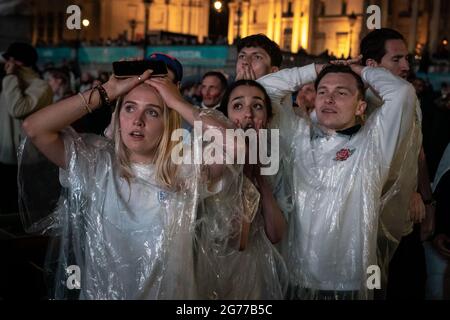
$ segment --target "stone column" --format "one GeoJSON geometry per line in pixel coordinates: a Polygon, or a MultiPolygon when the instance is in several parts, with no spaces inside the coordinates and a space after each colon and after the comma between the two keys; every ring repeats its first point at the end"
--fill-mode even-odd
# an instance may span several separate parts
{"type": "Polygon", "coordinates": [[[436,52],[438,44],[439,28],[440,9],[441,5],[441,1],[439,0],[433,0],[432,5],[433,5],[429,29],[429,36],[428,43],[430,54],[432,54],[436,52]]]}
{"type": "Polygon", "coordinates": [[[416,46],[417,38],[417,34],[418,14],[418,8],[419,0],[412,0],[412,12],[410,20],[410,30],[408,42],[408,51],[410,52],[414,52],[416,46]]]}
{"type": "Polygon", "coordinates": [[[294,0],[293,7],[293,23],[292,32],[291,47],[291,51],[295,53],[298,52],[299,44],[300,46],[301,28],[303,27],[301,24],[301,0],[294,0]]]}

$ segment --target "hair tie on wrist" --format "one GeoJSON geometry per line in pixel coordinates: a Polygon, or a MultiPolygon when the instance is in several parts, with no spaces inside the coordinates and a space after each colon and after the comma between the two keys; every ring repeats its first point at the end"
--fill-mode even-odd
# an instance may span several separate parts
{"type": "Polygon", "coordinates": [[[92,113],[92,109],[90,108],[88,103],[85,98],[81,92],[78,92],[78,95],[81,97],[84,104],[84,107],[88,113],[92,113]]]}
{"type": "Polygon", "coordinates": [[[102,104],[102,106],[105,106],[110,107],[111,103],[110,104],[110,100],[107,94],[105,89],[101,85],[97,85],[94,89],[98,91],[99,93],[102,104]]]}

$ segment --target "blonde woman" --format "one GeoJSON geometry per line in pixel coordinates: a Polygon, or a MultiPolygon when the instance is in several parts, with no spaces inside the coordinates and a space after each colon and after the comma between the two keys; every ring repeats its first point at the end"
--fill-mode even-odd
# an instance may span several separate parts
{"type": "MultiPolygon", "coordinates": [[[[207,169],[207,175],[196,166],[175,165],[171,160],[171,152],[176,142],[170,140],[172,131],[180,127],[180,114],[190,123],[201,117],[192,106],[184,101],[175,86],[169,81],[159,79],[156,90],[149,80],[151,72],[147,71],[140,76],[121,80],[112,77],[103,87],[98,87],[48,106],[25,120],[23,126],[28,136],[41,153],[60,168],[59,180],[66,189],[54,216],[60,238],[54,297],[61,298],[105,299],[189,299],[197,297],[193,273],[192,234],[198,199],[214,193],[216,181],[220,180],[224,171],[221,165],[210,165],[207,169]],[[117,99],[118,103],[112,141],[96,135],[79,135],[70,128],[70,124],[96,109],[117,99]]],[[[213,126],[220,126],[220,121],[214,121],[213,126]]],[[[209,121],[207,116],[203,122],[207,126],[209,121]]]]}

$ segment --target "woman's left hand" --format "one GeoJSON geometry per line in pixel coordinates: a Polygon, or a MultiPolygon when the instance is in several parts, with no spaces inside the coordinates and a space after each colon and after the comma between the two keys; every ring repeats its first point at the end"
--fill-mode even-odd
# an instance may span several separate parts
{"type": "Polygon", "coordinates": [[[147,80],[152,75],[152,70],[147,70],[139,76],[122,79],[116,78],[113,74],[109,79],[103,86],[105,89],[109,98],[111,101],[127,93],[132,89],[147,80]]]}
{"type": "Polygon", "coordinates": [[[165,77],[154,77],[145,81],[145,83],[155,88],[161,96],[169,108],[173,108],[180,103],[186,103],[180,92],[178,88],[169,78],[165,77]]]}

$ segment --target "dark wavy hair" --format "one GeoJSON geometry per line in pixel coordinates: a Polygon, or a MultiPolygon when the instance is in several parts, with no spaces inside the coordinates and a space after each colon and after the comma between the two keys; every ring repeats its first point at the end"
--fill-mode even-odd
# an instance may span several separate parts
{"type": "Polygon", "coordinates": [[[388,40],[400,40],[405,41],[404,36],[397,31],[393,29],[387,28],[383,28],[374,30],[369,33],[361,40],[360,47],[360,53],[363,57],[362,56],[362,61],[363,65],[366,65],[368,59],[372,59],[379,63],[380,63],[383,57],[386,53],[385,45],[388,40]]]}
{"type": "Polygon", "coordinates": [[[314,85],[316,92],[320,82],[326,74],[333,73],[343,73],[352,75],[355,78],[359,95],[360,99],[364,97],[365,86],[360,76],[353,71],[349,66],[341,65],[335,65],[331,64],[326,66],[325,66],[318,75],[314,85]]]}
{"type": "Polygon", "coordinates": [[[238,41],[237,46],[237,52],[239,53],[243,48],[248,47],[259,47],[266,51],[269,56],[270,56],[271,60],[271,66],[280,67],[282,62],[282,55],[281,50],[278,44],[270,39],[264,34],[254,34],[256,35],[251,35],[243,38],[238,41]]]}
{"type": "Polygon", "coordinates": [[[221,103],[218,109],[220,111],[226,116],[228,117],[228,105],[231,94],[236,88],[244,85],[258,88],[262,92],[263,92],[265,104],[266,106],[267,116],[269,120],[273,115],[271,100],[263,86],[257,82],[253,80],[248,80],[242,79],[237,81],[236,81],[229,86],[226,91],[221,101],[221,103]]]}

